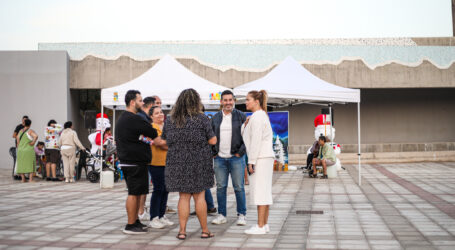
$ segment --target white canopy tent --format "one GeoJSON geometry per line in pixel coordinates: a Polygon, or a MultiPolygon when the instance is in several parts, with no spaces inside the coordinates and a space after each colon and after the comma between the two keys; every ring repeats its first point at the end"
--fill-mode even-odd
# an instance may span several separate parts
{"type": "Polygon", "coordinates": [[[143,98],[149,96],[155,95],[160,97],[163,109],[169,109],[175,103],[180,92],[185,89],[192,88],[196,90],[200,95],[202,103],[206,106],[219,106],[219,94],[227,88],[204,79],[187,69],[170,55],[166,55],[161,59],[150,69],[138,77],[123,84],[109,88],[102,89],[101,93],[102,113],[104,113],[104,106],[114,110],[114,124],[115,122],[115,109],[125,109],[124,97],[127,91],[132,89],[140,91],[143,98]]]}
{"type": "MultiPolygon", "coordinates": [[[[163,109],[168,109],[173,106],[181,92],[186,89],[191,88],[195,89],[199,93],[203,105],[209,108],[214,107],[218,108],[220,102],[219,98],[221,93],[228,88],[222,86],[211,82],[195,74],[186,68],[170,55],[166,55],[161,59],[150,69],[138,77],[123,84],[101,90],[101,112],[104,113],[104,108],[106,107],[114,110],[114,125],[115,123],[115,109],[124,109],[126,106],[124,101],[124,97],[127,91],[132,89],[140,91],[143,98],[149,96],[155,95],[160,97],[163,109]]],[[[100,184],[102,188],[103,174],[101,174],[100,184]]]]}
{"type": "Polygon", "coordinates": [[[358,157],[359,179],[359,185],[361,185],[361,172],[360,129],[360,90],[356,89],[344,88],[327,82],[315,76],[295,60],[291,57],[287,57],[283,62],[278,65],[266,75],[259,79],[234,88],[234,92],[237,97],[245,97],[250,90],[266,90],[269,98],[268,103],[280,107],[305,103],[312,104],[328,104],[331,113],[331,104],[336,103],[357,103],[358,127],[358,157]]]}
{"type": "Polygon", "coordinates": [[[213,98],[213,94],[219,93],[229,88],[227,88],[211,82],[195,74],[186,68],[170,55],[166,55],[161,59],[150,69],[138,77],[130,81],[120,85],[109,88],[102,89],[101,94],[102,106],[110,108],[125,108],[124,97],[127,91],[131,89],[139,90],[143,97],[155,95],[159,96],[162,102],[162,107],[169,107],[173,105],[181,91],[188,88],[193,88],[200,94],[201,100],[204,105],[219,105],[219,99],[213,98]]]}

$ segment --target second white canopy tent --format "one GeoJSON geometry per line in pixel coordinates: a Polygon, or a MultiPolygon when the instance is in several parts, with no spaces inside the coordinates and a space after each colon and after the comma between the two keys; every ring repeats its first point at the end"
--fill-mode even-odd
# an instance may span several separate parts
{"type": "Polygon", "coordinates": [[[268,102],[279,107],[285,107],[290,105],[303,104],[303,103],[329,106],[331,115],[331,104],[336,103],[357,103],[357,113],[358,119],[357,123],[358,129],[358,171],[359,185],[361,185],[361,158],[360,121],[360,90],[341,87],[327,82],[315,76],[294,59],[292,57],[288,57],[266,75],[259,79],[234,88],[234,94],[239,98],[243,98],[247,95],[249,91],[266,89],[269,98],[268,102]]]}

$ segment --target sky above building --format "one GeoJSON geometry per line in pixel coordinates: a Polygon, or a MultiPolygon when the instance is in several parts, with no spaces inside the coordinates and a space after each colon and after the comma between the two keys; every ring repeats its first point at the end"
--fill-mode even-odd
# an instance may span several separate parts
{"type": "Polygon", "coordinates": [[[50,43],[75,42],[138,42],[184,40],[246,40],[269,39],[345,38],[417,37],[437,37],[452,36],[452,21],[451,0],[301,0],[297,1],[233,0],[228,1],[206,0],[168,0],[164,1],[136,0],[1,0],[0,4],[0,50],[35,50],[40,42],[50,43]]]}

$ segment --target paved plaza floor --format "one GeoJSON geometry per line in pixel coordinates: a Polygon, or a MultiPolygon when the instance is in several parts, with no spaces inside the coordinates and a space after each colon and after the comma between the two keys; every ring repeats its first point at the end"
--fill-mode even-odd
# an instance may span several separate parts
{"type": "MultiPolygon", "coordinates": [[[[126,194],[124,181],[117,183],[113,189],[99,189],[99,185],[83,181],[76,183],[47,182],[23,183],[11,180],[5,170],[0,177],[0,248],[17,249],[91,249],[96,248],[133,249],[300,249],[455,249],[455,162],[439,163],[379,164],[363,165],[362,187],[357,186],[357,166],[346,166],[347,171],[340,171],[338,178],[325,180],[309,178],[300,171],[275,172],[273,188],[274,203],[271,207],[269,222],[272,231],[268,235],[248,236],[242,232],[248,227],[236,226],[235,196],[231,187],[228,192],[228,224],[208,226],[216,236],[211,239],[201,239],[199,225],[196,216],[190,217],[188,227],[189,238],[183,242],[175,238],[178,231],[178,214],[167,215],[176,225],[163,229],[150,229],[146,235],[125,235],[121,231],[126,221],[126,215],[124,205],[126,194]]],[[[255,223],[257,214],[254,206],[248,206],[247,219],[249,227],[255,223]]],[[[170,193],[169,207],[177,208],[178,194],[170,193]]],[[[212,192],[216,201],[216,191],[213,187],[212,192]]]]}

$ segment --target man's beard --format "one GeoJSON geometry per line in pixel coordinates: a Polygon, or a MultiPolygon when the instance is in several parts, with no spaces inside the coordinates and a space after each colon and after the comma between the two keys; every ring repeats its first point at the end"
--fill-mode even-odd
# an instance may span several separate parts
{"type": "Polygon", "coordinates": [[[136,113],[139,112],[139,111],[141,108],[139,104],[137,103],[135,103],[135,111],[136,113]]]}
{"type": "Polygon", "coordinates": [[[224,106],[223,109],[227,110],[232,110],[231,111],[235,108],[235,104],[232,105],[228,108],[230,109],[227,109],[227,106],[224,106]]]}

